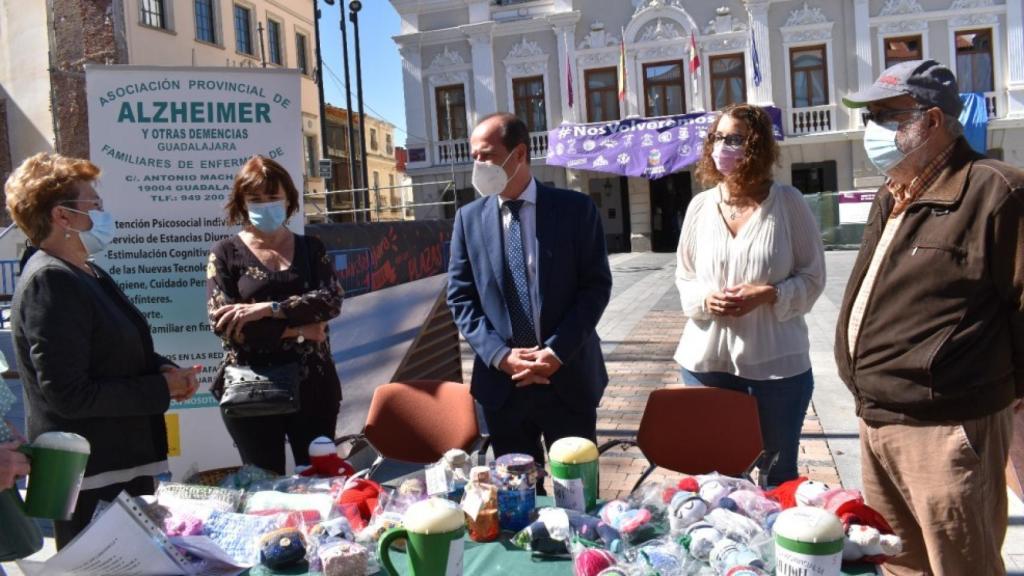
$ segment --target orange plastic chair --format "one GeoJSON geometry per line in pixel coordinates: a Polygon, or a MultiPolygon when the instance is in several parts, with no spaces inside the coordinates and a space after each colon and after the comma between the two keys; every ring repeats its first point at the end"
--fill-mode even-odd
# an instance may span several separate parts
{"type": "Polygon", "coordinates": [[[353,452],[364,439],[376,452],[377,456],[367,475],[371,476],[385,459],[397,460],[408,463],[427,464],[439,461],[446,451],[457,447],[471,453],[481,438],[474,401],[467,385],[455,382],[431,380],[387,383],[378,387],[374,392],[362,432],[334,439],[336,445],[353,442],[353,452]]]}
{"type": "Polygon", "coordinates": [[[637,487],[658,467],[686,474],[702,474],[716,471],[726,475],[750,478],[751,469],[764,457],[763,445],[756,401],[752,396],[728,390],[706,387],[686,387],[655,390],[650,394],[635,439],[617,439],[604,443],[598,450],[602,453],[618,445],[637,446],[650,464],[632,489],[637,487]]]}

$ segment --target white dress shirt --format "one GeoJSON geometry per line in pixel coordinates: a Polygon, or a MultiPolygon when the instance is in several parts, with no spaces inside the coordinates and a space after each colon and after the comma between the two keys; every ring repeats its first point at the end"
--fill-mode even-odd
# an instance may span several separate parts
{"type": "MultiPolygon", "coordinates": [[[[524,201],[519,211],[519,217],[526,262],[531,309],[537,342],[542,344],[540,325],[540,306],[538,258],[539,249],[536,232],[537,210],[537,189],[536,180],[531,178],[528,185],[517,199],[524,201]]],[[[498,195],[498,203],[503,231],[503,255],[504,253],[504,239],[508,234],[512,219],[511,210],[504,204],[513,199],[498,195]]],[[[502,348],[489,363],[496,368],[500,368],[500,363],[509,352],[511,348],[502,348]]]]}
{"type": "Polygon", "coordinates": [[[718,207],[723,198],[717,187],[697,195],[688,207],[677,252],[676,284],[680,293],[682,308],[688,318],[674,358],[683,368],[695,372],[724,372],[749,379],[768,380],[795,376],[810,369],[808,330],[803,317],[811,308],[825,286],[825,272],[823,246],[818,226],[802,194],[791,186],[774,183],[767,197],[733,238],[718,207]],[[712,316],[706,308],[706,299],[711,293],[744,283],[774,285],[778,291],[775,304],[759,306],[742,317],[712,316]]]}

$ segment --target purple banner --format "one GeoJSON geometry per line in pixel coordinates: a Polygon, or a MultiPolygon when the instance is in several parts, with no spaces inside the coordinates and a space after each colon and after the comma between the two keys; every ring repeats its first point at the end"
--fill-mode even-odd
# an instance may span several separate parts
{"type": "MultiPolygon", "coordinates": [[[[708,130],[718,116],[718,112],[700,113],[652,118],[631,118],[619,121],[587,124],[575,124],[565,123],[548,132],[548,165],[610,173],[633,177],[644,177],[653,180],[682,170],[698,161],[708,130]]],[[[766,107],[773,121],[775,139],[783,140],[781,109],[774,107],[766,107]]]]}

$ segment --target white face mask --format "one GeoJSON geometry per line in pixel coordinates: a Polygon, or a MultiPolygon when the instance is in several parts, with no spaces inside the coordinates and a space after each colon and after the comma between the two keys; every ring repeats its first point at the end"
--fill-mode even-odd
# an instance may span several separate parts
{"type": "MultiPolygon", "coordinates": [[[[492,196],[500,194],[506,187],[510,179],[503,169],[504,166],[512,156],[511,152],[500,165],[495,165],[488,162],[475,161],[472,176],[472,184],[479,194],[484,197],[492,196]]],[[[520,166],[517,167],[512,177],[518,172],[520,166]]]]}

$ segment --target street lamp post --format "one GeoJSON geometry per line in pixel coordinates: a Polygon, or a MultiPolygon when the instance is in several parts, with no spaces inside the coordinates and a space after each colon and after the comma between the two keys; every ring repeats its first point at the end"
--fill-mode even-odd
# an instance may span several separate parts
{"type": "MultiPolygon", "coordinates": [[[[313,0],[314,10],[314,24],[316,59],[316,81],[319,93],[319,106],[320,138],[322,158],[327,158],[326,123],[325,98],[324,94],[323,73],[323,64],[320,46],[320,32],[319,21],[321,12],[320,11],[318,0],[313,0]]],[[[323,0],[332,6],[335,0],[323,0]]],[[[312,173],[310,177],[315,176],[312,173]]]]}
{"type": "MultiPolygon", "coordinates": [[[[355,124],[353,120],[352,108],[351,87],[347,34],[347,25],[345,21],[344,10],[341,10],[340,14],[339,23],[341,31],[345,88],[346,110],[348,117],[347,144],[348,148],[350,185],[351,188],[357,188],[356,182],[355,159],[354,147],[355,137],[352,130],[355,124]]],[[[355,217],[358,221],[358,212],[355,217]]]]}
{"type": "MultiPolygon", "coordinates": [[[[349,4],[349,19],[353,23],[356,66],[357,97],[360,132],[360,147],[362,186],[363,208],[369,208],[368,175],[366,143],[366,133],[362,82],[360,41],[359,32],[358,13],[362,7],[361,0],[352,0],[349,4]]],[[[368,220],[370,215],[364,212],[368,220]]]]}

